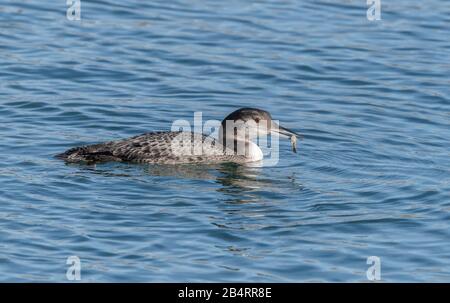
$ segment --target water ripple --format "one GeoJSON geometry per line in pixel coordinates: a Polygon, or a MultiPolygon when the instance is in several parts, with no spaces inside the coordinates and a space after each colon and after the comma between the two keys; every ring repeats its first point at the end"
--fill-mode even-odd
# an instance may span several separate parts
{"type": "Polygon", "coordinates": [[[0,33],[0,136],[0,269],[3,281],[64,281],[67,256],[78,255],[82,261],[83,281],[364,281],[367,256],[380,256],[383,263],[383,281],[450,281],[448,240],[450,212],[449,51],[448,29],[450,5],[441,1],[383,3],[382,22],[367,22],[365,3],[350,1],[265,1],[243,3],[239,1],[153,1],[149,2],[105,0],[83,2],[81,22],[69,22],[65,17],[66,3],[36,2],[6,0],[0,5],[1,27],[10,29],[0,33]],[[192,119],[195,111],[203,111],[203,119],[221,119],[230,111],[243,106],[262,107],[287,126],[304,134],[297,154],[290,152],[289,142],[281,142],[278,166],[262,168],[231,165],[166,167],[108,163],[96,166],[66,165],[52,156],[72,146],[122,138],[153,130],[168,130],[175,119],[192,119]]]}

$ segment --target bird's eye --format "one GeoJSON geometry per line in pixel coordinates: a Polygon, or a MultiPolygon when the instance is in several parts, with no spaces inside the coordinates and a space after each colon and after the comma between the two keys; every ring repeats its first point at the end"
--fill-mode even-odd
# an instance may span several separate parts
{"type": "Polygon", "coordinates": [[[260,119],[258,118],[256,118],[254,119],[256,123],[259,123],[260,119]]]}

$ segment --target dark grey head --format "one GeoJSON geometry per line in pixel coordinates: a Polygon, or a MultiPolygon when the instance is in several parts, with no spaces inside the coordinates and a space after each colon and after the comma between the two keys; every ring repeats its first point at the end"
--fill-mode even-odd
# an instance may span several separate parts
{"type": "Polygon", "coordinates": [[[259,131],[263,133],[273,133],[275,132],[285,137],[300,136],[300,135],[290,130],[279,125],[279,124],[272,120],[271,114],[267,111],[255,108],[241,108],[229,114],[222,122],[222,129],[225,130],[228,121],[236,123],[241,121],[250,125],[256,125],[259,131]]]}

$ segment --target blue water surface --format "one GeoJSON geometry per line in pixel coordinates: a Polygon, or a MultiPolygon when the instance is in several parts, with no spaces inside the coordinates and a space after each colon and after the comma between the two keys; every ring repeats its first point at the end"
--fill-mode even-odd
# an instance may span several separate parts
{"type": "Polygon", "coordinates": [[[66,0],[50,1],[0,0],[0,281],[67,281],[68,256],[81,258],[81,281],[175,281],[184,282],[239,281],[248,282],[367,281],[368,256],[380,257],[382,282],[450,282],[450,1],[382,0],[381,21],[368,21],[366,0],[279,1],[119,0],[81,1],[81,21],[71,21],[66,18],[66,0]],[[193,119],[193,112],[202,111],[204,120],[221,118],[243,105],[266,109],[286,126],[305,135],[295,155],[286,140],[281,143],[279,164],[275,167],[213,166],[153,166],[113,163],[91,166],[66,164],[53,156],[73,146],[122,138],[154,130],[169,130],[174,119],[193,119]]]}

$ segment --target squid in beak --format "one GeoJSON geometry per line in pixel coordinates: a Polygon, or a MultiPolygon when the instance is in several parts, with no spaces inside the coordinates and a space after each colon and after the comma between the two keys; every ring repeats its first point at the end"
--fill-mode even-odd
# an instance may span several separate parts
{"type": "Polygon", "coordinates": [[[271,131],[277,133],[282,136],[285,137],[290,138],[292,149],[295,154],[297,151],[297,137],[298,137],[303,140],[303,136],[293,131],[283,127],[276,123],[277,122],[272,121],[272,124],[271,131]]]}

